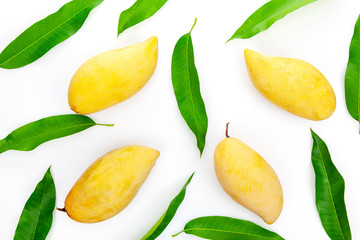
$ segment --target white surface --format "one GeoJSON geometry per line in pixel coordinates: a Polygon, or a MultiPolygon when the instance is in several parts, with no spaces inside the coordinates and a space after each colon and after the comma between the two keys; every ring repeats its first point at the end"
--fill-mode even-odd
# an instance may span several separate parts
{"type": "MultiPolygon", "coordinates": [[[[267,1],[263,0],[251,1],[226,0],[218,1],[171,0],[152,18],[126,31],[116,38],[119,13],[134,2],[127,0],[106,0],[92,12],[82,28],[72,37],[54,48],[39,60],[23,68],[11,70],[0,69],[0,138],[4,137],[13,130],[29,122],[48,116],[71,113],[67,103],[67,90],[72,74],[87,59],[103,51],[118,48],[144,40],[153,35],[159,37],[159,59],[156,71],[149,83],[134,97],[114,107],[89,116],[99,123],[115,123],[113,128],[97,126],[75,135],[45,143],[31,152],[8,151],[0,155],[0,240],[12,239],[20,215],[26,201],[50,164],[57,191],[57,207],[63,207],[65,197],[74,183],[86,168],[99,157],[111,150],[125,145],[136,144],[152,147],[160,151],[161,155],[147,180],[131,204],[122,212],[110,220],[96,224],[81,224],[73,221],[64,214],[56,211],[52,229],[47,240],[76,240],[80,239],[131,240],[140,239],[159,218],[192,172],[197,171],[183,203],[170,225],[158,239],[162,240],[171,239],[171,235],[181,230],[187,221],[200,216],[221,215],[250,220],[291,240],[324,240],[328,238],[321,225],[314,202],[314,175],[310,158],[312,142],[309,127],[313,128],[328,145],[334,162],[346,181],[346,203],[353,239],[360,239],[360,192],[358,186],[360,179],[360,138],[357,124],[347,112],[344,99],[344,75],[348,58],[349,45],[360,9],[360,2],[356,0],[332,0],[315,2],[289,15],[266,31],[248,40],[234,40],[225,45],[225,42],[250,14],[267,1]],[[337,109],[329,120],[314,122],[294,116],[273,105],[262,97],[254,88],[248,78],[242,53],[246,47],[265,54],[303,59],[315,65],[328,79],[335,91],[337,98],[337,109]],[[284,209],[278,221],[270,226],[227,196],[218,183],[213,168],[213,155],[215,147],[224,137],[225,124],[227,120],[231,122],[230,135],[244,141],[264,157],[277,172],[284,190],[284,209]],[[170,67],[173,48],[179,37],[190,30],[196,16],[199,20],[192,34],[195,53],[195,59],[200,78],[202,95],[205,102],[209,119],[209,126],[204,153],[200,160],[194,137],[179,113],[170,80],[170,67]]],[[[4,49],[15,37],[32,24],[60,8],[66,1],[31,0],[2,1],[0,12],[0,50],[4,49]]],[[[182,233],[176,239],[199,239],[182,233]]]]}

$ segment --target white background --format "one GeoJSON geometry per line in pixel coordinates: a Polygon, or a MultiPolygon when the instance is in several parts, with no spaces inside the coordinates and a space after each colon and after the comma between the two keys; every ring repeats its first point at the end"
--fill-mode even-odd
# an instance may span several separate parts
{"type": "MultiPolygon", "coordinates": [[[[170,225],[158,239],[166,240],[182,229],[189,220],[201,216],[220,215],[249,220],[279,234],[289,240],[317,240],[328,239],[319,219],[314,202],[314,175],[310,158],[312,144],[310,126],[328,145],[334,162],[346,182],[346,203],[353,239],[360,239],[360,193],[359,189],[360,175],[360,140],[358,125],[347,112],[344,97],[344,76],[347,63],[349,46],[356,20],[360,11],[360,0],[322,0],[301,8],[275,24],[268,30],[250,39],[225,42],[252,12],[264,4],[266,0],[241,1],[237,0],[209,1],[201,0],[171,0],[152,18],[126,31],[117,38],[117,25],[120,12],[131,6],[134,1],[126,0],[107,0],[92,11],[84,25],[74,36],[55,47],[39,60],[23,68],[11,70],[0,69],[0,138],[4,137],[13,130],[29,122],[53,115],[71,113],[67,101],[67,90],[72,75],[81,64],[89,58],[103,51],[119,48],[144,40],[153,35],[159,37],[159,59],[156,71],[149,83],[135,96],[112,108],[90,115],[97,123],[115,123],[113,128],[97,126],[75,135],[45,143],[31,152],[8,151],[0,155],[0,240],[12,239],[24,204],[50,165],[57,189],[56,207],[63,207],[65,197],[77,179],[92,162],[109,151],[125,145],[136,144],[152,147],[160,151],[161,155],[150,175],[135,198],[128,207],[112,219],[96,224],[81,224],[56,211],[52,229],[47,239],[52,240],[133,240],[140,239],[159,218],[192,172],[197,172],[189,187],[184,201],[170,225]],[[337,97],[337,109],[330,119],[318,123],[297,117],[275,106],[263,98],[255,89],[248,78],[242,53],[245,48],[256,50],[264,54],[302,59],[312,63],[326,76],[333,87],[337,97]],[[230,121],[230,135],[245,142],[263,156],[278,173],[284,192],[284,205],[281,217],[272,225],[267,225],[257,216],[236,203],[223,191],[216,178],[213,167],[213,155],[215,147],[224,137],[225,124],[230,121]],[[170,76],[171,57],[174,46],[179,37],[190,30],[196,16],[199,20],[192,34],[197,68],[200,78],[202,95],[205,102],[209,120],[207,140],[203,156],[199,158],[195,138],[180,115],[173,92],[170,76]]],[[[31,0],[2,0],[0,11],[0,50],[4,48],[30,25],[56,11],[67,1],[31,0]]],[[[190,235],[182,234],[175,239],[199,239],[190,235]]]]}

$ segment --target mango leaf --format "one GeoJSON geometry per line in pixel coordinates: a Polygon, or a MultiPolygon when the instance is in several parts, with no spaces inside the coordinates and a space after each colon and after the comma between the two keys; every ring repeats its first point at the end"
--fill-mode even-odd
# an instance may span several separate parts
{"type": "Polygon", "coordinates": [[[68,38],[77,32],[83,24],[91,10],[100,4],[104,0],[74,0],[62,6],[57,12],[56,12],[37,22],[24,31],[3,50],[0,55],[0,67],[8,69],[20,68],[33,62],[38,59],[55,46],[68,38]]]}
{"type": "Polygon", "coordinates": [[[157,238],[165,229],[168,225],[175,215],[180,205],[184,199],[186,193],[186,189],[188,185],[191,181],[193,177],[194,173],[193,173],[187,181],[180,192],[171,202],[168,208],[162,216],[156,223],[149,231],[141,240],[153,240],[157,238]]]}
{"type": "Polygon", "coordinates": [[[354,34],[351,43],[350,48],[349,59],[345,77],[345,92],[346,102],[347,108],[351,116],[356,120],[360,122],[360,16],[359,16],[355,26],[354,34]]]}
{"type": "Polygon", "coordinates": [[[46,237],[51,228],[52,223],[53,219],[53,212],[55,208],[56,192],[54,182],[49,168],[45,174],[43,178],[37,185],[34,191],[31,195],[26,203],[22,213],[17,227],[15,233],[14,240],[45,240],[46,237]]]}
{"type": "Polygon", "coordinates": [[[199,79],[196,67],[195,68],[194,55],[191,34],[192,30],[196,24],[196,20],[190,32],[181,37],[176,44],[173,53],[171,71],[173,87],[179,109],[184,119],[191,130],[195,134],[197,141],[197,145],[200,152],[202,154],[205,144],[205,140],[208,124],[208,120],[204,102],[201,96],[199,79]]]}
{"type": "Polygon", "coordinates": [[[290,13],[310,3],[317,1],[318,0],[271,0],[265,4],[253,13],[233,35],[228,41],[232,40],[236,38],[247,39],[263,31],[267,30],[270,26],[290,13]]]}
{"type": "Polygon", "coordinates": [[[351,240],[351,234],[347,215],[345,203],[344,199],[345,183],[343,178],[338,171],[333,163],[328,149],[325,143],[316,133],[311,130],[313,140],[312,157],[312,162],[315,173],[316,206],[323,226],[330,239],[335,240],[351,240]]]}
{"type": "Polygon", "coordinates": [[[186,224],[183,231],[173,236],[174,237],[183,232],[197,236],[205,239],[220,240],[233,240],[237,239],[246,240],[284,240],[282,237],[275,233],[267,230],[251,222],[243,220],[220,216],[209,216],[197,218],[192,220],[186,224]]]}
{"type": "Polygon", "coordinates": [[[54,139],[64,137],[84,130],[95,125],[114,126],[110,124],[99,124],[95,123],[92,119],[86,116],[75,114],[70,114],[66,115],[61,115],[44,118],[30,123],[19,128],[10,133],[6,138],[0,141],[0,153],[10,150],[29,151],[34,149],[43,143],[54,139]]]}
{"type": "Polygon", "coordinates": [[[129,28],[149,18],[155,14],[167,1],[168,0],[137,0],[131,7],[126,10],[123,11],[120,16],[118,26],[118,35],[119,35],[124,31],[129,28]]]}

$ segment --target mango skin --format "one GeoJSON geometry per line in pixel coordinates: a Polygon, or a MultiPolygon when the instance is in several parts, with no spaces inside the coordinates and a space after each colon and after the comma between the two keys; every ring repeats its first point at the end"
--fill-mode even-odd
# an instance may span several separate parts
{"type": "Polygon", "coordinates": [[[296,59],[277,57],[264,56],[252,50],[245,49],[245,59],[249,75],[255,87],[265,98],[287,111],[301,117],[315,121],[327,119],[332,115],[336,107],[336,100],[334,92],[331,86],[323,74],[312,65],[304,61],[296,59]]]}
{"type": "Polygon", "coordinates": [[[132,200],[149,174],[159,156],[159,152],[151,148],[140,146],[127,146],[115,150],[108,153],[96,161],[86,170],[73,187],[67,196],[65,202],[65,210],[70,218],[76,221],[84,223],[94,223],[106,220],[114,216],[123,210],[132,200]]]}
{"type": "Polygon", "coordinates": [[[152,37],[145,41],[123,48],[102,53],[86,61],[74,74],[71,81],[68,92],[68,101],[72,110],[80,114],[88,114],[97,112],[103,110],[119,103],[129,98],[135,94],[148,82],[155,70],[157,64],[158,54],[158,41],[156,37],[152,37]]]}
{"type": "Polygon", "coordinates": [[[283,191],[279,180],[275,172],[269,164],[258,154],[246,144],[235,138],[227,138],[219,143],[215,151],[214,158],[215,171],[218,179],[225,192],[238,203],[261,217],[267,224],[271,224],[275,222],[281,213],[283,204],[283,191]]]}

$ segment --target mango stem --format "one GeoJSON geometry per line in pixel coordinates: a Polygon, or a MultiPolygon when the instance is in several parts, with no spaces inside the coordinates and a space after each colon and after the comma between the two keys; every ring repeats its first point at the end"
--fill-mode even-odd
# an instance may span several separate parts
{"type": "Polygon", "coordinates": [[[226,138],[229,138],[230,137],[228,133],[228,127],[230,122],[229,121],[226,125],[226,130],[225,134],[226,138]]]}
{"type": "Polygon", "coordinates": [[[62,212],[66,212],[66,209],[64,208],[56,208],[57,210],[62,212]]]}

